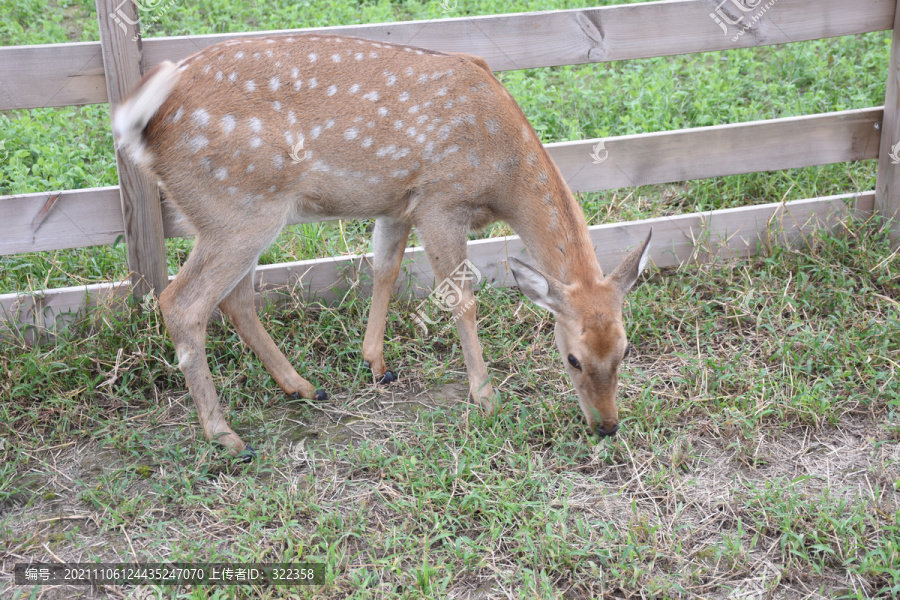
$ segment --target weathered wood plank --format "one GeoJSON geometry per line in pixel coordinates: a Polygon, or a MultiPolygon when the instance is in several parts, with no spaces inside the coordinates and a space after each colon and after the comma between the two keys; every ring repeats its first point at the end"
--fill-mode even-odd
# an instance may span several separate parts
{"type": "MultiPolygon", "coordinates": [[[[119,186],[100,187],[58,192],[46,192],[9,196],[0,196],[0,256],[34,252],[112,244],[125,233],[119,186]],[[47,216],[36,230],[32,230],[32,222],[48,198],[58,193],[59,197],[47,216]]],[[[186,224],[179,221],[177,215],[164,203],[162,207],[163,215],[163,225],[166,237],[174,237],[193,234],[186,224]]]]}
{"type": "MultiPolygon", "coordinates": [[[[132,273],[132,286],[135,297],[142,297],[151,291],[160,294],[168,283],[165,242],[157,181],[140,169],[124,154],[117,149],[116,156],[128,265],[132,273]]],[[[143,75],[142,57],[138,30],[119,26],[121,22],[117,15],[126,12],[131,18],[130,22],[137,22],[137,4],[130,2],[120,3],[115,0],[96,0],[107,91],[112,112],[138,83],[143,75]]]]}
{"type": "MultiPolygon", "coordinates": [[[[720,3],[709,0],[675,0],[584,9],[454,18],[435,20],[249,33],[151,38],[143,40],[147,69],[164,60],[178,60],[202,48],[227,39],[283,33],[314,32],[360,36],[375,40],[408,44],[446,51],[461,51],[483,56],[495,71],[574,64],[594,63],[787,43],[892,29],[895,0],[856,0],[850,8],[845,0],[818,0],[813,8],[807,0],[779,0],[754,24],[753,20],[760,9],[741,14],[727,1],[719,10],[728,19],[720,25],[713,18],[720,3]],[[737,25],[728,24],[742,18],[737,25]]],[[[0,109],[72,105],[107,102],[105,87],[98,81],[99,43],[0,48],[0,64],[9,65],[0,72],[0,109]]]]}
{"type": "Polygon", "coordinates": [[[104,103],[108,101],[100,42],[69,43],[0,47],[0,110],[27,108],[71,106],[104,103]]]}
{"type": "MultiPolygon", "coordinates": [[[[604,139],[608,159],[595,165],[591,153],[596,140],[547,144],[548,150],[574,191],[591,191],[756,172],[852,161],[878,157],[879,133],[875,126],[881,122],[882,109],[874,108],[844,112],[604,139]]],[[[49,194],[44,193],[0,198],[0,255],[86,246],[110,243],[125,232],[120,209],[113,210],[111,196],[117,187],[63,192],[57,205],[37,232],[31,232],[30,224],[49,194]]],[[[186,223],[181,223],[163,202],[163,225],[166,238],[192,233],[186,223]]]]}
{"type": "Polygon", "coordinates": [[[889,235],[894,245],[900,248],[900,8],[896,11],[889,66],[879,157],[879,163],[876,184],[876,195],[875,204],[877,212],[890,220],[889,235]]]}
{"type": "Polygon", "coordinates": [[[869,108],[832,113],[617,137],[603,140],[585,140],[552,144],[546,146],[572,191],[591,191],[698,179],[736,174],[779,170],[877,158],[881,134],[882,108],[869,108]],[[592,148],[603,142],[604,149],[594,153],[592,148]],[[592,154],[604,160],[597,165],[592,154]]]}
{"type": "MultiPolygon", "coordinates": [[[[816,228],[834,228],[850,214],[865,218],[874,211],[874,192],[846,195],[731,209],[591,227],[590,232],[601,267],[609,273],[626,253],[642,241],[650,226],[655,229],[649,257],[657,267],[663,267],[750,256],[770,244],[798,246],[816,228]]],[[[329,303],[339,299],[348,287],[348,281],[370,280],[369,255],[327,258],[264,266],[257,268],[257,285],[265,297],[277,299],[288,286],[305,299],[313,298],[329,303]]],[[[73,315],[87,306],[95,306],[127,295],[130,290],[127,281],[47,290],[33,294],[0,294],[0,326],[10,320],[21,326],[48,328],[68,322],[73,315]]],[[[491,285],[509,286],[515,283],[505,267],[508,256],[523,256],[526,250],[517,236],[470,241],[468,257],[491,285]]],[[[408,290],[420,297],[429,293],[435,279],[422,248],[408,248],[405,255],[403,272],[395,289],[408,290]]]]}

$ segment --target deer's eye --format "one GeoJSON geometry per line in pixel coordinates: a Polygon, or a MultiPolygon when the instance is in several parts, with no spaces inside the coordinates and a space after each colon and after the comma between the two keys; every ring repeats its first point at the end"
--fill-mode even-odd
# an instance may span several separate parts
{"type": "Polygon", "coordinates": [[[630,344],[626,346],[626,348],[623,359],[628,357],[629,356],[631,347],[630,344]]]}
{"type": "Polygon", "coordinates": [[[571,355],[568,355],[568,361],[571,366],[576,369],[581,370],[581,365],[577,358],[573,355],[569,354],[571,355]]]}

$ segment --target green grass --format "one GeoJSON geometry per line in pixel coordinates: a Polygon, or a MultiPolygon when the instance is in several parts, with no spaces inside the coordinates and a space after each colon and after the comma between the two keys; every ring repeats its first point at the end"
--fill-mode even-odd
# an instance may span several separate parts
{"type": "MultiPolygon", "coordinates": [[[[45,556],[44,544],[58,556],[89,559],[266,562],[313,560],[327,564],[327,582],[322,588],[296,588],[296,598],[440,597],[474,590],[539,598],[626,597],[641,590],[654,597],[706,597],[755,586],[801,598],[814,591],[830,597],[867,598],[900,586],[900,413],[898,310],[900,264],[879,224],[848,221],[842,234],[816,234],[806,247],[744,262],[651,272],[627,300],[626,327],[635,351],[621,372],[622,430],[612,441],[591,441],[552,344],[552,321],[513,291],[487,288],[480,292],[480,332],[491,374],[502,383],[503,409],[489,418],[465,402],[464,365],[454,335],[423,339],[409,319],[415,305],[399,299],[390,311],[386,359],[403,377],[389,388],[370,386],[359,355],[368,302],[351,292],[339,307],[271,307],[263,313],[264,324],[301,373],[333,394],[328,404],[287,400],[229,327],[217,322],[210,327],[209,354],[217,387],[234,427],[261,455],[251,466],[234,465],[203,439],[158,310],[124,316],[109,308],[88,314],[63,335],[36,347],[11,342],[0,349],[0,439],[6,440],[0,476],[0,533],[10,557],[45,556]],[[80,518],[54,522],[54,514],[80,518]]],[[[284,597],[274,590],[166,588],[166,598],[284,597]]]]}
{"type": "MultiPolygon", "coordinates": [[[[553,320],[513,291],[489,288],[479,291],[479,330],[489,370],[503,397],[503,410],[488,418],[466,401],[465,368],[455,332],[424,338],[412,323],[413,302],[395,299],[388,316],[386,359],[402,378],[390,387],[372,387],[360,357],[368,300],[351,290],[338,307],[303,306],[293,294],[262,312],[264,325],[300,373],[332,394],[320,405],[285,398],[229,325],[214,321],[209,330],[208,353],[216,386],[233,428],[260,453],[250,466],[235,464],[204,439],[158,309],[151,301],[140,315],[112,305],[88,312],[60,335],[33,347],[15,336],[0,341],[0,567],[4,578],[14,562],[29,560],[323,562],[327,581],[322,588],[265,589],[172,587],[152,592],[153,598],[349,598],[496,597],[547,598],[725,598],[729,593],[797,597],[866,598],[900,596],[900,261],[889,245],[881,222],[848,221],[835,233],[818,233],[797,249],[775,248],[755,260],[649,271],[624,308],[627,332],[634,349],[619,378],[622,430],[613,440],[591,440],[552,342],[553,320]]],[[[756,49],[501,74],[545,142],[630,134],[876,106],[883,102],[890,36],[882,33],[756,49]]],[[[111,185],[117,181],[106,106],[0,112],[0,195],[111,185]]],[[[580,195],[591,224],[873,189],[876,164],[864,162],[580,195]]],[[[151,26],[149,36],[176,35],[443,17],[439,2],[217,2],[176,3],[151,26]]],[[[0,293],[122,278],[127,272],[122,245],[0,258],[0,293]]],[[[0,0],[0,45],[97,40],[93,1],[0,0]]],[[[366,221],[301,225],[280,237],[261,259],[265,263],[366,251],[372,226],[366,221]]],[[[572,2],[478,2],[460,2],[454,16],[588,6],[572,2]]],[[[175,273],[191,247],[191,240],[169,240],[169,269],[175,273]]],[[[0,597],[31,598],[40,594],[0,578],[0,597]]],[[[134,589],[102,589],[102,597],[134,597],[134,589]]],[[[69,588],[65,597],[88,597],[88,588],[69,588]]],[[[484,235],[507,232],[498,224],[484,235]]]]}

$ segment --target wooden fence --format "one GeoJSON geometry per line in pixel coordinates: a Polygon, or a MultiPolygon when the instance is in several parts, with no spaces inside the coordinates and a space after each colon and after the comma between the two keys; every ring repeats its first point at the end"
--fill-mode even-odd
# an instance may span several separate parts
{"type": "MultiPolygon", "coordinates": [[[[724,256],[750,256],[764,243],[790,243],[810,227],[833,227],[850,213],[864,217],[877,213],[891,218],[891,237],[900,242],[900,171],[892,158],[893,144],[900,143],[900,88],[898,82],[900,28],[898,0],[795,0],[745,0],[740,11],[733,0],[674,0],[599,8],[298,30],[292,32],[326,31],[447,51],[464,51],[484,56],[494,71],[601,62],[779,44],[887,30],[894,30],[884,107],[609,138],[603,140],[608,159],[595,165],[590,152],[599,139],[546,145],[573,191],[591,191],[873,159],[880,159],[875,191],[595,226],[589,229],[602,267],[607,271],[654,226],[651,259],[660,267],[724,256]]],[[[110,297],[163,289],[167,282],[164,237],[190,235],[160,204],[156,185],[117,154],[120,186],[0,197],[0,255],[108,244],[125,235],[132,281],[0,295],[0,318],[40,327],[53,326],[60,318],[110,297]],[[60,195],[39,227],[31,225],[50,197],[60,195]]],[[[125,23],[138,20],[137,7],[132,1],[96,0],[102,41],[0,48],[0,110],[119,102],[145,71],[165,60],[177,60],[222,40],[289,32],[265,32],[141,39],[125,23]]],[[[353,277],[369,269],[367,256],[345,256],[266,266],[257,271],[261,290],[300,284],[303,293],[328,300],[353,277]]],[[[511,285],[504,259],[524,251],[517,237],[470,241],[469,258],[495,285],[511,285]]],[[[434,276],[420,248],[407,249],[404,276],[409,281],[430,287],[434,276]]]]}

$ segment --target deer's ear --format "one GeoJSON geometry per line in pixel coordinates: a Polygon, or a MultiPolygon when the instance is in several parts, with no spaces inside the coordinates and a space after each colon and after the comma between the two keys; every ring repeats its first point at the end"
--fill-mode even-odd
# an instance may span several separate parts
{"type": "Polygon", "coordinates": [[[561,285],[554,279],[544,274],[516,258],[512,257],[509,260],[509,266],[519,288],[525,295],[539,306],[556,313],[560,310],[561,285]]]}
{"type": "Polygon", "coordinates": [[[648,252],[652,235],[652,228],[651,228],[645,241],[639,246],[630,252],[607,278],[622,297],[630,290],[645,267],[648,261],[648,252]]]}

